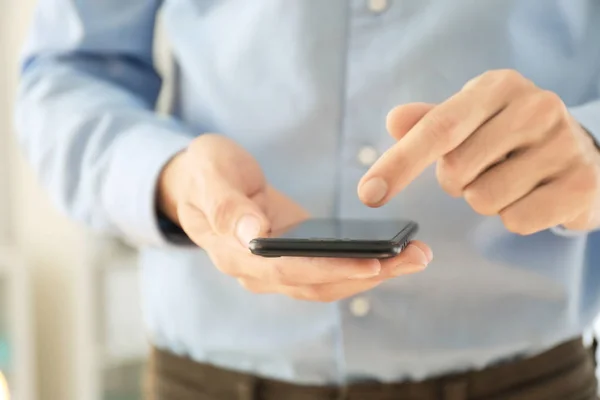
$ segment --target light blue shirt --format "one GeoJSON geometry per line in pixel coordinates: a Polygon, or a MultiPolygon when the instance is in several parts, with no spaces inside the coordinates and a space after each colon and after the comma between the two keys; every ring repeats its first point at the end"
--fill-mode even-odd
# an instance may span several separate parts
{"type": "Polygon", "coordinates": [[[41,0],[26,51],[18,108],[18,128],[23,149],[56,203],[73,218],[97,230],[119,236],[140,247],[144,316],[153,344],[204,362],[301,383],[327,383],[370,378],[386,381],[416,379],[473,368],[545,350],[588,329],[600,308],[600,236],[549,231],[523,237],[509,233],[497,218],[478,216],[463,200],[450,198],[439,187],[431,167],[383,209],[372,210],[359,203],[355,187],[374,157],[394,144],[385,129],[385,115],[395,105],[416,101],[441,102],[470,79],[489,69],[515,68],[540,86],[558,92],[581,124],[594,134],[600,133],[600,8],[598,0],[408,0],[371,3],[366,0],[264,0],[256,1],[162,0],[41,0]],[[432,246],[436,258],[425,273],[394,279],[363,295],[328,305],[298,301],[281,296],[251,294],[213,267],[204,251],[167,243],[157,225],[153,196],[158,173],[167,160],[202,132],[220,132],[235,139],[259,160],[270,182],[319,217],[412,218],[422,225],[419,238],[432,246]],[[178,70],[173,118],[159,117],[153,107],[162,81],[153,68],[153,30],[160,6],[178,70]]]}

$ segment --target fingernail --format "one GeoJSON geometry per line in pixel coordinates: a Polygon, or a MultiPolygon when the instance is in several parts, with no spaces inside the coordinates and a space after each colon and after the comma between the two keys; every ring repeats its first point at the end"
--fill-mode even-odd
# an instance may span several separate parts
{"type": "Polygon", "coordinates": [[[381,271],[381,265],[379,264],[368,269],[363,272],[350,276],[349,279],[357,279],[355,280],[363,279],[367,279],[375,277],[379,275],[381,271]]]}
{"type": "Polygon", "coordinates": [[[244,215],[238,222],[236,226],[236,234],[238,239],[244,247],[248,246],[251,240],[255,239],[259,235],[261,226],[258,218],[252,215],[244,215]]]}
{"type": "Polygon", "coordinates": [[[387,194],[388,190],[388,186],[385,180],[379,177],[369,179],[363,184],[362,184],[359,190],[359,196],[362,201],[367,204],[376,204],[382,201],[387,194]]]}
{"type": "Polygon", "coordinates": [[[426,265],[404,264],[399,264],[393,268],[392,273],[393,276],[397,276],[409,274],[418,272],[423,271],[426,267],[426,265]]]}
{"type": "Polygon", "coordinates": [[[429,264],[433,259],[433,254],[431,250],[432,249],[427,248],[427,249],[423,251],[427,260],[427,264],[429,264]]]}

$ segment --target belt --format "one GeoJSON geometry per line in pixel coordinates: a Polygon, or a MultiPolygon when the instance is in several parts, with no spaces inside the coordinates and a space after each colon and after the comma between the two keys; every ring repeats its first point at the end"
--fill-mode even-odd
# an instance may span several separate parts
{"type": "Polygon", "coordinates": [[[564,343],[544,353],[533,357],[496,365],[482,370],[450,375],[418,382],[388,383],[357,383],[345,387],[325,386],[306,386],[257,377],[253,375],[227,370],[204,364],[157,349],[153,349],[148,377],[148,399],[155,400],[369,400],[573,400],[589,400],[598,398],[593,351],[583,345],[583,341],[579,338],[564,343]]]}

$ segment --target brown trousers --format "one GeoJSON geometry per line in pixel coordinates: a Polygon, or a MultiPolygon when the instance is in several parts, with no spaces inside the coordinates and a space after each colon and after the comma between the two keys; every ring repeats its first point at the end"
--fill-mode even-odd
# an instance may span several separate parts
{"type": "Polygon", "coordinates": [[[412,382],[392,384],[370,383],[357,384],[342,388],[334,387],[302,386],[261,378],[246,374],[225,370],[202,364],[158,350],[153,351],[147,385],[148,400],[361,400],[563,400],[592,400],[598,398],[593,351],[583,346],[581,338],[560,345],[553,349],[535,357],[502,364],[483,370],[442,377],[421,382],[412,382]]]}

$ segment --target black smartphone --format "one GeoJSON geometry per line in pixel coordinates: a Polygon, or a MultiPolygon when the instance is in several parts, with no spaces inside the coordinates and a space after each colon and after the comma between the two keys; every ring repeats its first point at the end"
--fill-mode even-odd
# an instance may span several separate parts
{"type": "Polygon", "coordinates": [[[371,220],[349,219],[310,219],[272,234],[268,237],[255,238],[250,242],[249,247],[252,253],[265,257],[328,257],[351,258],[375,258],[380,259],[393,257],[399,254],[410,241],[418,231],[418,223],[408,220],[371,220]]]}

